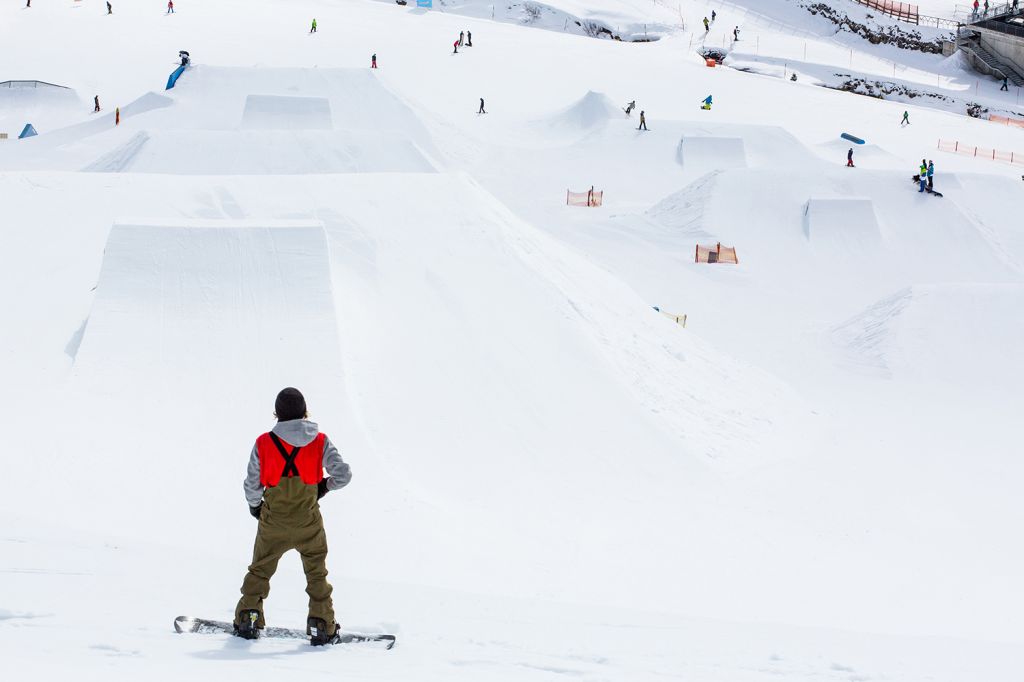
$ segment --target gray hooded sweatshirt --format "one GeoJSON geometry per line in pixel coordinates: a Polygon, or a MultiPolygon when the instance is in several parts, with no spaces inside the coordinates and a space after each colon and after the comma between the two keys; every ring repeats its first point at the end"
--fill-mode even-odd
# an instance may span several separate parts
{"type": "MultiPolygon", "coordinates": [[[[319,432],[318,425],[312,421],[301,419],[285,421],[279,421],[271,431],[286,443],[296,447],[303,447],[312,442],[319,432]]],[[[351,467],[343,461],[339,452],[326,435],[324,441],[323,464],[327,472],[326,481],[328,491],[340,489],[351,481],[351,467]]],[[[262,501],[264,489],[260,481],[260,463],[257,448],[254,443],[251,453],[244,485],[245,497],[250,507],[257,507],[262,501]]]]}

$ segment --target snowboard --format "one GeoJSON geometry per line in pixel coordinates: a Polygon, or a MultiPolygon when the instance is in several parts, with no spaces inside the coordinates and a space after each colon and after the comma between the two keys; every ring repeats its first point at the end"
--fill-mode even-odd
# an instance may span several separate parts
{"type": "MultiPolygon", "coordinates": [[[[174,621],[174,627],[177,633],[222,634],[234,635],[234,628],[231,623],[184,616],[179,616],[174,621]]],[[[340,632],[340,644],[365,643],[382,643],[385,650],[390,650],[396,643],[396,635],[386,634],[366,634],[347,632],[340,632]]],[[[282,639],[309,640],[309,636],[304,629],[293,629],[278,627],[268,627],[260,631],[260,638],[282,639]]]]}

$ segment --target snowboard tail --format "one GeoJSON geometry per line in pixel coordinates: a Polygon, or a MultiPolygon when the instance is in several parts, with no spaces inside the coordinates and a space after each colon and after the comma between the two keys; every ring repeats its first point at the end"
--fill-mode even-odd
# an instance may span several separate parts
{"type": "MultiPolygon", "coordinates": [[[[220,634],[234,635],[234,628],[231,623],[185,616],[179,616],[174,621],[174,627],[177,633],[220,634]]],[[[385,650],[390,650],[396,643],[396,635],[386,634],[368,634],[348,632],[339,632],[339,640],[336,644],[370,643],[382,643],[385,650]]],[[[305,630],[276,627],[268,627],[260,631],[260,638],[285,639],[291,639],[309,641],[310,637],[305,630]]]]}

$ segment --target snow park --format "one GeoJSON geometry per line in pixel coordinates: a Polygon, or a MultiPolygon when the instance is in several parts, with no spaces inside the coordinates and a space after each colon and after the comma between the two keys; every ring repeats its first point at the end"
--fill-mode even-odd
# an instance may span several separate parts
{"type": "Polygon", "coordinates": [[[5,0],[0,6],[0,468],[0,680],[308,680],[680,682],[1018,682],[1024,678],[1024,460],[1019,436],[1024,375],[1024,16],[1016,2],[957,0],[513,0],[5,0]]]}

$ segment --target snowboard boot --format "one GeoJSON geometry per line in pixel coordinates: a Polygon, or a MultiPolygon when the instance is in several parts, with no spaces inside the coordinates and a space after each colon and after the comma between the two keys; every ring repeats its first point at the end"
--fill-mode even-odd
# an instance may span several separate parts
{"type": "Polygon", "coordinates": [[[340,630],[336,622],[333,627],[333,634],[329,634],[329,629],[326,622],[323,619],[311,617],[307,619],[307,632],[310,636],[310,642],[312,646],[322,646],[328,644],[334,644],[340,642],[340,630]]]}
{"type": "Polygon", "coordinates": [[[239,622],[234,624],[234,635],[246,639],[257,639],[259,636],[259,631],[256,625],[260,615],[258,610],[244,610],[239,613],[239,622]]]}

